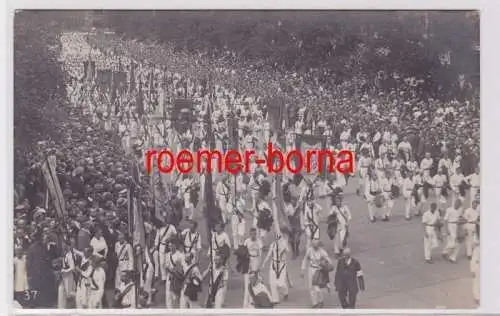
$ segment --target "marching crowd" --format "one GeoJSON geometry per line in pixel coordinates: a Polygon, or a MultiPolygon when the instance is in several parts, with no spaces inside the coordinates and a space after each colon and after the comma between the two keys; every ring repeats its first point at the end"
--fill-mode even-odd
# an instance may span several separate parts
{"type": "MultiPolygon", "coordinates": [[[[189,77],[181,72],[162,73],[143,62],[134,82],[146,82],[150,71],[166,83],[166,89],[157,84],[149,99],[150,105],[184,97],[195,100],[195,121],[190,128],[176,129],[175,118],[164,119],[165,131],[158,136],[148,118],[137,118],[133,102],[120,102],[120,113],[112,114],[109,107],[80,71],[70,73],[75,79],[68,80],[69,122],[60,122],[68,136],[60,143],[41,141],[38,147],[25,155],[27,168],[15,184],[15,293],[37,288],[41,296],[36,307],[81,308],[146,308],[155,305],[157,289],[164,286],[166,308],[224,307],[229,280],[235,269],[244,276],[243,308],[272,308],[287,298],[292,281],[286,267],[291,260],[303,255],[301,269],[307,281],[312,307],[322,308],[324,291],[336,288],[342,308],[355,308],[357,292],[365,288],[361,264],[350,256],[348,244],[351,212],[343,200],[343,191],[350,181],[356,182],[358,196],[366,200],[368,212],[367,217],[371,222],[391,220],[395,200],[402,198],[407,221],[419,215],[424,227],[424,261],[432,263],[432,251],[443,240],[442,256],[455,263],[463,239],[474,276],[474,298],[479,301],[479,106],[477,94],[447,101],[421,97],[419,81],[414,78],[399,81],[396,88],[383,91],[366,78],[335,84],[318,82],[318,69],[302,74],[263,75],[256,87],[251,87],[253,70],[230,69],[222,57],[225,69],[216,69],[232,78],[218,76],[211,94],[204,75],[189,77]],[[178,148],[208,146],[207,115],[209,104],[213,105],[212,122],[217,148],[223,151],[230,147],[231,139],[228,117],[237,117],[238,142],[242,148],[264,151],[268,141],[276,141],[276,127],[271,124],[271,104],[258,91],[262,87],[272,87],[287,100],[294,100],[285,118],[286,151],[297,147],[296,134],[324,136],[330,149],[353,149],[359,157],[355,174],[330,174],[325,177],[285,173],[281,188],[284,202],[282,210],[276,202],[275,176],[256,166],[249,175],[218,175],[214,186],[216,206],[221,215],[206,244],[198,226],[203,216],[205,175],[181,175],[167,184],[157,181],[165,196],[154,196],[150,177],[140,170],[137,184],[129,171],[141,163],[146,145],[166,145],[178,148]],[[66,215],[57,217],[46,197],[40,166],[48,155],[57,157],[57,176],[65,199],[66,215]],[[141,208],[144,221],[145,243],[137,247],[131,235],[129,216],[131,187],[139,187],[141,208]],[[326,223],[326,232],[334,244],[334,255],[328,254],[320,240],[320,229],[326,223]],[[205,280],[208,284],[207,301],[200,302],[205,280]],[[269,280],[263,280],[261,271],[269,264],[269,280]],[[327,198],[327,209],[318,202],[327,198]],[[305,253],[301,250],[300,241],[305,241],[305,253]],[[288,86],[276,84],[283,78],[288,86]]],[[[82,56],[82,37],[75,34],[61,38],[63,49],[82,56]]],[[[100,63],[114,65],[117,56],[102,56],[100,63]]],[[[137,91],[125,91],[125,99],[136,97],[137,91]]],[[[461,77],[456,86],[462,90],[468,83],[461,77]]],[[[120,60],[130,72],[126,56],[120,60]]],[[[204,63],[193,56],[192,64],[204,63]]],[[[72,56],[68,53],[66,63],[70,65],[72,56]]],[[[266,97],[270,88],[262,88],[266,97]]]]}

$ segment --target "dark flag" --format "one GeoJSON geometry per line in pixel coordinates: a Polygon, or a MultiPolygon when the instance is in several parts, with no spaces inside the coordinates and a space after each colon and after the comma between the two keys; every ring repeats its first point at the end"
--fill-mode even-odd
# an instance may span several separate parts
{"type": "Polygon", "coordinates": [[[138,163],[134,162],[131,169],[131,183],[129,189],[129,194],[128,201],[129,199],[128,218],[128,222],[129,232],[130,236],[133,236],[134,230],[134,216],[136,212],[138,207],[140,207],[140,204],[136,205],[136,196],[138,198],[140,173],[138,163]]]}
{"type": "MultiPolygon", "coordinates": [[[[219,220],[221,215],[220,210],[216,207],[215,202],[213,188],[212,172],[207,172],[205,178],[205,190],[204,188],[205,196],[205,209],[207,224],[209,231],[211,231],[219,220]]],[[[210,150],[215,150],[215,139],[214,134],[212,128],[212,121],[211,123],[212,115],[212,102],[211,100],[208,109],[207,113],[208,129],[207,134],[209,145],[210,150]]]]}
{"type": "Polygon", "coordinates": [[[136,66],[134,62],[132,60],[130,66],[130,71],[129,76],[130,74],[129,83],[129,93],[130,93],[135,90],[135,68],[136,66]]]}
{"type": "Polygon", "coordinates": [[[90,61],[86,60],[83,62],[84,68],[84,78],[86,79],[88,78],[89,68],[89,62],[90,61]]]}
{"type": "Polygon", "coordinates": [[[139,85],[139,87],[138,94],[136,98],[136,110],[138,115],[141,116],[144,114],[144,99],[142,87],[142,83],[140,80],[139,85]]]}
{"type": "MultiPolygon", "coordinates": [[[[296,146],[299,151],[305,152],[308,150],[322,150],[326,149],[326,137],[320,136],[301,134],[296,134],[296,146]]],[[[328,172],[329,162],[328,157],[324,154],[322,161],[318,161],[318,155],[313,157],[311,165],[311,172],[304,173],[304,176],[308,178],[308,180],[312,181],[318,175],[320,170],[319,165],[321,162],[322,166],[322,172],[319,176],[326,177],[328,172]]]]}
{"type": "Polygon", "coordinates": [[[111,93],[110,100],[112,105],[114,105],[114,112],[116,116],[119,112],[119,104],[117,96],[117,85],[116,74],[113,70],[111,80],[111,93]]]}

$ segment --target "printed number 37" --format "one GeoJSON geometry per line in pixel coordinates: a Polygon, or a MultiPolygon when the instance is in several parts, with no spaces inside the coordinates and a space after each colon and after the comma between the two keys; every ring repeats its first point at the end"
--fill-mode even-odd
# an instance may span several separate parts
{"type": "Polygon", "coordinates": [[[39,291],[37,290],[27,290],[25,291],[24,292],[24,297],[26,301],[33,300],[34,300],[38,297],[39,291]]]}

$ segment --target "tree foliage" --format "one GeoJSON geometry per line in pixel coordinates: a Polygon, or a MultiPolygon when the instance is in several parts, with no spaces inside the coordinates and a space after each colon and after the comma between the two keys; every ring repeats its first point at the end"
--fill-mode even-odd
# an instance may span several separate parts
{"type": "Polygon", "coordinates": [[[248,61],[255,65],[264,64],[285,68],[289,70],[303,70],[322,67],[343,75],[365,72],[369,74],[381,70],[387,73],[397,72],[403,75],[425,77],[439,69],[439,55],[451,51],[453,55],[453,73],[446,75],[456,81],[457,72],[475,76],[479,72],[478,55],[472,48],[474,43],[479,44],[479,29],[477,16],[470,12],[452,11],[411,12],[357,11],[143,11],[139,12],[121,11],[105,11],[99,15],[100,25],[110,27],[127,36],[138,38],[149,38],[175,44],[178,48],[196,52],[208,52],[213,55],[220,55],[228,50],[236,53],[239,61],[248,61]],[[376,53],[385,47],[391,48],[387,57],[376,53]]]}
{"type": "Polygon", "coordinates": [[[61,19],[61,14],[50,13],[39,11],[21,11],[16,14],[14,21],[14,130],[15,160],[16,170],[24,167],[23,157],[31,150],[38,141],[47,140],[56,140],[61,137],[60,122],[65,119],[63,96],[64,78],[61,67],[57,59],[58,53],[58,35],[61,30],[69,27],[63,23],[73,21],[73,18],[61,19]]]}

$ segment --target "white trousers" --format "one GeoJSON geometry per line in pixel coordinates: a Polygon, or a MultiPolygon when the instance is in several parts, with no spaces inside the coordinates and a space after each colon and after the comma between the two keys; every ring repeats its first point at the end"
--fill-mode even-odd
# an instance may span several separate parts
{"type": "Polygon", "coordinates": [[[58,308],[61,309],[65,309],[67,305],[67,301],[68,297],[74,295],[75,293],[74,275],[71,272],[66,274],[63,274],[63,276],[58,285],[58,308]]]}
{"type": "Polygon", "coordinates": [[[466,224],[467,226],[465,227],[466,231],[465,241],[466,253],[467,256],[470,257],[472,256],[473,247],[477,240],[477,236],[476,231],[475,224],[466,224]]]}
{"type": "Polygon", "coordinates": [[[391,192],[385,192],[383,193],[384,199],[384,201],[385,215],[389,217],[391,216],[393,207],[394,207],[394,201],[391,197],[391,192]]]}
{"type": "Polygon", "coordinates": [[[89,290],[88,295],[88,308],[91,309],[98,309],[102,308],[102,301],[104,293],[104,289],[101,289],[97,290],[89,290]]]}
{"type": "Polygon", "coordinates": [[[367,201],[367,205],[369,217],[370,219],[374,219],[376,215],[376,211],[377,207],[375,205],[375,196],[368,193],[366,197],[367,201]]]}
{"type": "Polygon", "coordinates": [[[453,223],[448,223],[447,226],[448,230],[447,241],[446,247],[443,250],[443,254],[445,254],[449,256],[450,260],[455,261],[456,261],[459,251],[459,246],[460,246],[457,242],[457,224],[453,223]]]}
{"type": "Polygon", "coordinates": [[[240,220],[238,216],[233,214],[231,217],[231,224],[233,239],[233,245],[234,249],[237,249],[239,245],[243,243],[244,242],[245,230],[245,219],[240,220]]]}
{"type": "Polygon", "coordinates": [[[88,302],[88,289],[85,285],[84,282],[80,282],[76,290],[76,296],[75,298],[76,308],[79,309],[87,308],[88,302]]]}
{"type": "Polygon", "coordinates": [[[247,308],[251,308],[251,301],[249,291],[248,289],[249,285],[249,275],[250,274],[246,273],[244,275],[244,292],[243,299],[242,308],[246,309],[247,308]]]}
{"type": "Polygon", "coordinates": [[[347,227],[342,225],[337,226],[337,230],[334,242],[334,251],[336,254],[340,253],[341,249],[342,251],[344,247],[343,245],[343,242],[347,233],[347,227]]]}
{"type": "Polygon", "coordinates": [[[227,290],[227,288],[226,286],[222,286],[224,287],[218,289],[216,294],[215,297],[214,304],[214,308],[218,309],[223,308],[224,303],[227,290]]]}
{"type": "Polygon", "coordinates": [[[478,188],[471,187],[470,192],[470,198],[469,196],[470,203],[470,207],[472,207],[472,204],[475,199],[476,201],[476,196],[478,192],[478,188]]]}
{"type": "Polygon", "coordinates": [[[311,302],[313,306],[314,306],[323,302],[323,293],[321,288],[312,284],[314,274],[316,270],[316,269],[309,267],[308,270],[308,288],[310,292],[311,302]]]}
{"type": "Polygon", "coordinates": [[[480,273],[478,268],[478,271],[474,277],[473,280],[472,290],[474,299],[479,302],[480,300],[480,273]]]}
{"type": "Polygon", "coordinates": [[[410,218],[412,215],[411,209],[412,207],[412,198],[411,191],[407,191],[403,193],[404,201],[405,218],[410,218]]]}
{"type": "Polygon", "coordinates": [[[280,264],[282,269],[279,278],[273,268],[273,262],[270,266],[269,276],[269,280],[271,295],[271,300],[275,303],[280,303],[281,295],[284,296],[288,295],[287,267],[285,262],[280,264]]]}
{"type": "Polygon", "coordinates": [[[427,239],[424,235],[424,254],[425,260],[431,260],[432,256],[432,250],[438,246],[437,236],[436,235],[436,231],[432,228],[427,228],[426,227],[428,236],[427,239]]]}

